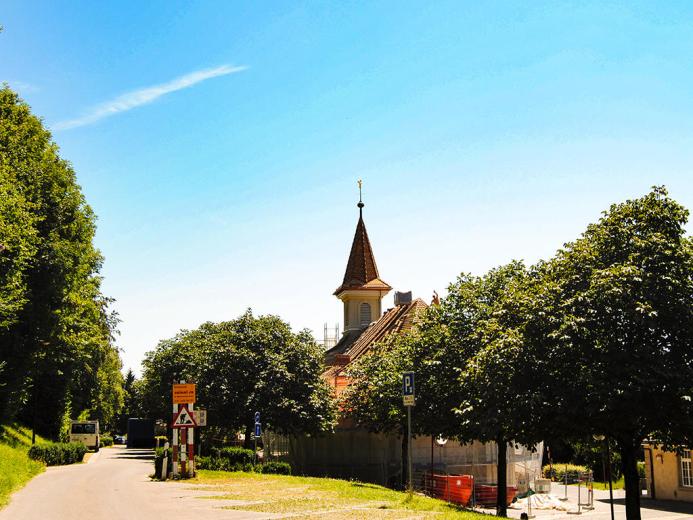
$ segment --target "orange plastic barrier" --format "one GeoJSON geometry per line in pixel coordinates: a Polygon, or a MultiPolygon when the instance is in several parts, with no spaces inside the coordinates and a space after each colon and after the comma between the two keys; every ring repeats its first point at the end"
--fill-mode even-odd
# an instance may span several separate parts
{"type": "MultiPolygon", "coordinates": [[[[497,497],[497,485],[491,485],[477,484],[475,487],[475,502],[486,507],[491,507],[496,505],[497,497]]],[[[511,504],[517,493],[517,487],[513,486],[507,486],[507,505],[511,504]]]]}
{"type": "Polygon", "coordinates": [[[459,504],[464,506],[468,505],[471,498],[473,486],[473,476],[469,475],[445,475],[433,474],[429,476],[429,483],[428,487],[434,497],[459,504]]]}

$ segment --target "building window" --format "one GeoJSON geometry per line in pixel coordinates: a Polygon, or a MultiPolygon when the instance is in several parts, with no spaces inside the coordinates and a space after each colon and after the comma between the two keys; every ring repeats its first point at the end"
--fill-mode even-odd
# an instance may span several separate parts
{"type": "Polygon", "coordinates": [[[681,480],[682,486],[689,487],[693,487],[693,466],[691,456],[691,450],[684,450],[681,456],[681,480]]]}
{"type": "Polygon", "coordinates": [[[371,322],[371,308],[370,304],[366,303],[361,303],[360,308],[360,325],[363,327],[368,326],[371,322]]]}

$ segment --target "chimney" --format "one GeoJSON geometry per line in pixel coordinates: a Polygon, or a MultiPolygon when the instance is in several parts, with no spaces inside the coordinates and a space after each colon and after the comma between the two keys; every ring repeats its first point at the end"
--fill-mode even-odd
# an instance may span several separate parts
{"type": "Polygon", "coordinates": [[[410,291],[404,292],[396,291],[394,297],[394,302],[395,306],[403,305],[412,303],[412,292],[410,291]]]}

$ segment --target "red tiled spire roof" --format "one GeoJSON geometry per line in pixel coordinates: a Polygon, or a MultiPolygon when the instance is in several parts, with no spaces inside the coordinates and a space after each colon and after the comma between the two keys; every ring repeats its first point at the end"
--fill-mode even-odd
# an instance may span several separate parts
{"type": "Polygon", "coordinates": [[[351,289],[380,290],[388,291],[392,288],[379,278],[378,270],[368,236],[365,224],[362,217],[363,202],[359,202],[358,206],[360,214],[343,281],[341,286],[333,293],[337,295],[346,290],[351,289]]]}

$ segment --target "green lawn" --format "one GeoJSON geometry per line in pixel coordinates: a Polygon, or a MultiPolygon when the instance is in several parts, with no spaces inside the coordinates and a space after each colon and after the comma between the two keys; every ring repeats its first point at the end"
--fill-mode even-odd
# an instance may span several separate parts
{"type": "Polygon", "coordinates": [[[328,517],[332,520],[366,518],[370,520],[385,519],[412,518],[412,512],[416,512],[416,518],[456,519],[461,520],[482,520],[489,516],[463,510],[445,502],[416,494],[410,497],[407,493],[395,491],[376,485],[336,479],[271,475],[253,473],[210,471],[203,470],[198,472],[198,477],[188,482],[209,485],[219,493],[212,497],[242,501],[245,503],[226,507],[238,510],[273,513],[298,513],[303,517],[328,517]]]}
{"type": "Polygon", "coordinates": [[[25,485],[31,478],[45,469],[43,464],[28,458],[27,452],[31,444],[31,430],[14,424],[12,425],[0,425],[0,509],[8,503],[11,493],[25,485]]]}
{"type": "MultiPolygon", "coordinates": [[[[624,477],[621,478],[612,482],[612,489],[616,490],[617,489],[625,489],[625,484],[624,477]]],[[[609,490],[609,485],[608,481],[606,482],[602,482],[594,481],[593,484],[594,489],[605,490],[609,490]]]]}
{"type": "MultiPolygon", "coordinates": [[[[593,488],[596,490],[609,490],[609,485],[608,481],[606,482],[597,481],[593,481],[593,488]]],[[[625,484],[624,477],[621,477],[620,479],[612,481],[612,489],[616,490],[617,489],[625,489],[625,484]]],[[[577,486],[577,483],[568,484],[572,486],[577,486]]],[[[584,483],[580,484],[584,487],[585,485],[584,483]]]]}

